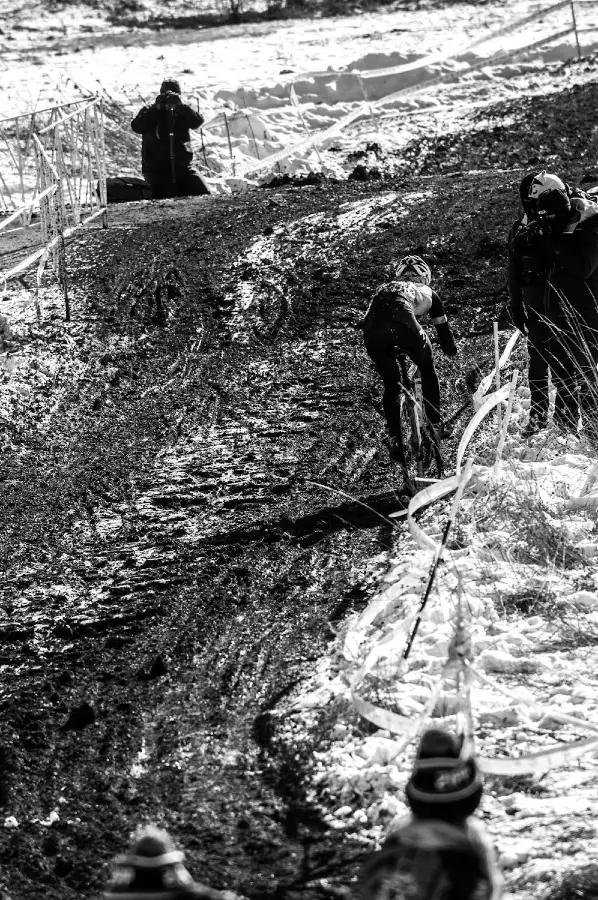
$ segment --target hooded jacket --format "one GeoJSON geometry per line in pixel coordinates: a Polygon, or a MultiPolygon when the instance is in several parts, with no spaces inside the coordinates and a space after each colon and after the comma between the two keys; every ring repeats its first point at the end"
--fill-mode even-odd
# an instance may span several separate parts
{"type": "Polygon", "coordinates": [[[593,318],[598,309],[595,299],[598,295],[598,204],[582,197],[571,197],[572,215],[563,232],[557,235],[547,234],[526,238],[527,220],[525,216],[514,224],[509,236],[509,258],[508,277],[511,308],[514,314],[524,305],[541,305],[546,316],[552,321],[558,320],[562,306],[568,304],[583,318],[593,318]]]}

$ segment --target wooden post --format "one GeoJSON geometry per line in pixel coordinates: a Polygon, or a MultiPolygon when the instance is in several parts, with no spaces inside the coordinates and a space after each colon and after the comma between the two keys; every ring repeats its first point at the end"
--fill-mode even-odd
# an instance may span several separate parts
{"type": "Polygon", "coordinates": [[[230,133],[228,122],[228,118],[226,113],[224,113],[224,119],[227,135],[230,156],[231,156],[233,175],[234,177],[236,174],[235,162],[234,158],[230,133]]]}
{"type": "MultiPolygon", "coordinates": [[[[306,135],[309,139],[313,149],[317,156],[321,171],[323,171],[323,164],[321,155],[317,144],[313,137],[309,128],[304,118],[301,108],[299,100],[294,89],[293,83],[291,84],[290,93],[290,97],[291,103],[296,110],[301,122],[306,135]]],[[[279,173],[280,171],[280,162],[279,165],[279,173]]]]}
{"type": "Polygon", "coordinates": [[[246,112],[246,116],[247,120],[253,139],[256,151],[256,155],[258,160],[260,160],[259,149],[253,128],[249,116],[246,112]]]}
{"type": "Polygon", "coordinates": [[[99,103],[99,108],[94,107],[94,119],[96,127],[96,153],[98,172],[98,177],[100,188],[100,202],[105,211],[102,216],[102,226],[104,229],[108,227],[107,214],[107,199],[105,146],[104,129],[104,102],[102,98],[99,103]]]}
{"type": "Polygon", "coordinates": [[[204,160],[204,164],[209,173],[210,172],[210,168],[207,162],[206,149],[204,139],[203,129],[200,127],[200,132],[202,151],[204,160]]]}
{"type": "MultiPolygon", "coordinates": [[[[498,333],[498,322],[494,320],[493,325],[494,346],[495,366],[495,387],[496,391],[500,390],[501,385],[500,366],[500,359],[498,333]]],[[[501,407],[500,404],[496,407],[497,415],[497,423],[499,436],[501,431],[501,407]]]]}
{"type": "Polygon", "coordinates": [[[574,0],[571,0],[570,4],[573,24],[575,35],[577,50],[578,60],[581,56],[581,51],[577,26],[576,19],[574,4],[574,0]]]}

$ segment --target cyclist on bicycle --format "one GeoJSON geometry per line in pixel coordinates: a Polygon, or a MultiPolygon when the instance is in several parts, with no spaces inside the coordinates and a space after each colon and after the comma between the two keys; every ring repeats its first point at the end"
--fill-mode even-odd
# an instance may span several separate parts
{"type": "Polygon", "coordinates": [[[365,347],[384,383],[383,408],[391,440],[391,456],[396,456],[401,431],[399,399],[401,391],[401,370],[397,355],[404,353],[420,370],[425,410],[433,435],[437,440],[450,436],[450,432],[443,424],[440,407],[440,389],[430,339],[418,321],[420,317],[429,312],[444,353],[449,356],[457,355],[458,350],[440,298],[430,286],[432,275],[428,264],[418,256],[409,255],[400,259],[394,267],[394,279],[378,287],[362,322],[365,347]]]}

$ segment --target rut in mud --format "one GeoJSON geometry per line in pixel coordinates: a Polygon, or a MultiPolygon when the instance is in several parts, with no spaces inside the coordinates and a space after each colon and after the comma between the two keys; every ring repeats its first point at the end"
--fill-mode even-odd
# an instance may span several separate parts
{"type": "MultiPolygon", "coordinates": [[[[480,356],[480,336],[505,297],[501,274],[487,262],[500,256],[506,223],[500,178],[494,177],[488,225],[481,236],[471,218],[461,220],[460,244],[433,224],[464,212],[479,186],[465,177],[454,194],[430,180],[424,191],[404,181],[382,185],[328,184],[272,191],[197,205],[179,220],[87,234],[69,253],[74,316],[71,326],[49,318],[28,339],[37,349],[62,342],[64,366],[41,394],[20,407],[19,423],[7,432],[2,521],[7,576],[2,586],[0,754],[5,765],[0,800],[21,827],[3,833],[1,885],[15,898],[91,896],[100,889],[109,857],[121,850],[136,822],[159,819],[187,848],[190,868],[197,877],[253,898],[337,896],[366,851],[356,830],[331,834],[304,789],[312,753],[332,725],[325,720],[308,743],[279,712],[315,668],[342,617],[365,603],[401,535],[381,517],[406,501],[385,449],[379,385],[363,349],[358,322],[391,257],[407,248],[432,254],[466,356],[480,356]],[[53,824],[43,824],[52,809],[60,816],[53,824]],[[463,246],[470,266],[464,276],[463,246]]],[[[449,411],[462,405],[451,364],[440,360],[449,411]]]]}

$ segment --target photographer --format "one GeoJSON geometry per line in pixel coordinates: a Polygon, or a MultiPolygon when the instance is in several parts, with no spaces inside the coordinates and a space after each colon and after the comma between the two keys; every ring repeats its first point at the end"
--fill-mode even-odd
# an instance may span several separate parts
{"type": "Polygon", "coordinates": [[[572,191],[556,176],[543,172],[523,180],[521,187],[525,215],[513,228],[509,237],[509,288],[513,321],[520,330],[527,334],[530,357],[529,377],[532,403],[527,434],[545,426],[548,408],[548,366],[556,389],[554,421],[560,428],[576,430],[582,410],[586,429],[594,431],[598,424],[598,386],[596,378],[596,363],[598,359],[598,308],[596,300],[598,285],[598,206],[581,191],[572,191]]]}
{"type": "Polygon", "coordinates": [[[548,313],[552,329],[551,346],[553,380],[557,391],[555,410],[555,421],[564,427],[576,430],[581,411],[585,430],[595,434],[598,428],[598,382],[597,378],[598,344],[598,205],[582,196],[569,195],[566,190],[552,189],[541,194],[537,201],[537,240],[540,244],[546,270],[546,292],[548,313]]]}
{"type": "Polygon", "coordinates": [[[142,170],[144,177],[151,187],[154,200],[180,196],[192,196],[209,194],[209,190],[203,179],[192,166],[193,155],[190,145],[189,129],[195,129],[203,125],[203,117],[182,101],[180,84],[175,80],[164,80],[160,92],[153,105],[143,107],[131,123],[132,130],[142,135],[142,170]]]}
{"type": "Polygon", "coordinates": [[[513,225],[508,237],[508,281],[511,317],[514,324],[527,338],[529,361],[528,375],[531,397],[530,419],[525,432],[529,435],[546,426],[549,403],[548,382],[551,331],[545,308],[545,295],[546,285],[544,259],[535,233],[536,209],[536,200],[529,197],[530,188],[536,176],[533,172],[525,176],[520,183],[520,198],[524,212],[513,225]]]}

